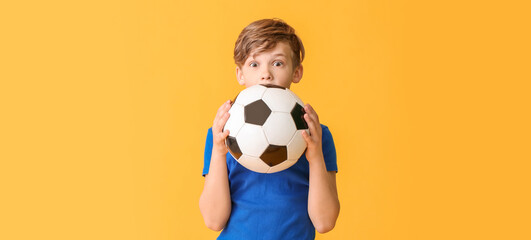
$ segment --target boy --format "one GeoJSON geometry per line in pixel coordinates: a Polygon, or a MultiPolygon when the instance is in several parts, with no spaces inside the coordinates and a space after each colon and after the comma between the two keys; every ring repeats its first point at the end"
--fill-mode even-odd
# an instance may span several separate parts
{"type": "MultiPolygon", "coordinates": [[[[336,176],[337,168],[335,148],[331,134],[327,127],[320,124],[317,114],[309,104],[305,105],[305,119],[309,127],[310,135],[303,131],[303,136],[307,144],[307,150],[296,163],[286,170],[271,174],[265,174],[253,172],[243,167],[229,154],[225,144],[225,139],[229,134],[228,130],[222,131],[228,118],[231,101],[227,100],[218,110],[213,123],[207,134],[203,174],[205,178],[204,188],[199,201],[200,209],[207,227],[216,231],[223,230],[217,239],[236,239],[240,240],[255,239],[315,239],[315,229],[322,234],[333,229],[339,213],[339,203],[336,185],[336,176]]],[[[253,22],[242,30],[235,44],[234,57],[236,65],[236,73],[239,84],[248,87],[258,84],[273,84],[288,88],[293,83],[297,83],[301,80],[303,72],[302,61],[304,57],[304,48],[294,29],[280,19],[264,19],[253,22]]]]}

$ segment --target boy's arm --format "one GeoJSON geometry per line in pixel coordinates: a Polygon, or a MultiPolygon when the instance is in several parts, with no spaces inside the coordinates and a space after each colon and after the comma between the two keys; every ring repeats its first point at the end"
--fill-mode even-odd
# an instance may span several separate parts
{"type": "Polygon", "coordinates": [[[229,130],[223,131],[223,127],[228,119],[229,115],[228,111],[230,108],[230,99],[219,108],[212,127],[213,141],[212,155],[208,174],[205,175],[204,189],[200,197],[199,204],[200,210],[207,227],[215,231],[219,231],[224,228],[229,218],[231,211],[231,200],[226,161],[226,155],[228,151],[224,143],[225,138],[229,135],[229,130]]]}
{"type": "Polygon", "coordinates": [[[310,162],[310,176],[309,187],[308,210],[310,218],[314,226],[319,233],[325,233],[332,230],[335,226],[339,213],[340,206],[338,198],[336,183],[336,171],[327,171],[324,160],[312,159],[310,162]]]}
{"type": "Polygon", "coordinates": [[[340,207],[337,190],[336,181],[336,171],[327,171],[322,150],[322,131],[317,114],[308,103],[305,107],[305,119],[309,126],[310,136],[304,130],[302,133],[304,138],[307,143],[308,147],[306,151],[306,156],[309,162],[310,173],[309,178],[308,213],[314,226],[319,233],[325,233],[333,229],[339,214],[340,207]]]}

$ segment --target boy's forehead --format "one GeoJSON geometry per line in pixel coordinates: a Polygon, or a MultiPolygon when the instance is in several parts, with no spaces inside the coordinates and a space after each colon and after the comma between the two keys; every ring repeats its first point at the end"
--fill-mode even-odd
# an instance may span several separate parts
{"type": "MultiPolygon", "coordinates": [[[[288,57],[285,53],[281,52],[277,52],[279,53],[275,53],[271,56],[274,57],[280,56],[284,57],[288,57]]],[[[260,53],[255,53],[250,56],[250,57],[255,58],[263,53],[264,52],[258,52],[260,53]]]]}
{"type": "Polygon", "coordinates": [[[282,42],[276,44],[276,46],[270,49],[264,50],[260,48],[256,48],[250,52],[249,57],[250,58],[256,58],[256,57],[265,53],[271,53],[273,57],[280,56],[287,57],[285,58],[290,58],[292,54],[290,45],[282,42]]]}

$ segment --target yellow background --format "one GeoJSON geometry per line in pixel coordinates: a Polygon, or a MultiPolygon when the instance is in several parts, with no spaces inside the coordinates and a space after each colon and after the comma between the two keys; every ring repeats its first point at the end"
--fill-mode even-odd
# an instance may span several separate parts
{"type": "Polygon", "coordinates": [[[1,1],[0,13],[0,239],[147,239],[213,239],[219,234],[205,228],[198,207],[198,199],[202,190],[203,150],[206,132],[222,102],[235,96],[242,88],[236,82],[232,51],[237,35],[248,24],[256,19],[276,17],[284,19],[297,30],[307,50],[303,81],[292,88],[304,101],[314,106],[322,122],[330,127],[336,142],[339,171],[337,176],[341,211],[335,230],[316,239],[530,239],[530,110],[530,6],[522,1],[225,1],[147,1],[1,1]]]}

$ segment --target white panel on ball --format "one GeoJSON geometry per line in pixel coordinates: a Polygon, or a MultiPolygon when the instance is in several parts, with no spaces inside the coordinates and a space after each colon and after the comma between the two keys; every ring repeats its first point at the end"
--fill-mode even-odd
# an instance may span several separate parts
{"type": "Polygon", "coordinates": [[[272,112],[271,114],[264,124],[263,129],[269,144],[278,145],[284,146],[288,144],[291,139],[296,131],[296,126],[290,113],[282,112],[272,112]]]}
{"type": "Polygon", "coordinates": [[[297,160],[303,153],[307,146],[306,141],[305,141],[303,136],[302,135],[302,131],[306,131],[309,132],[306,130],[297,130],[290,142],[287,146],[287,149],[288,159],[293,160],[297,160]]]}
{"type": "Polygon", "coordinates": [[[293,97],[287,90],[278,88],[268,88],[265,92],[262,98],[263,100],[269,107],[273,112],[277,111],[282,112],[291,112],[291,111],[295,105],[296,101],[293,97]]]}
{"type": "Polygon", "coordinates": [[[242,104],[240,105],[245,106],[249,104],[262,98],[264,92],[268,89],[264,86],[260,85],[255,85],[253,86],[245,89],[240,92],[237,97],[235,101],[235,103],[242,104]]]}
{"type": "Polygon", "coordinates": [[[271,168],[260,159],[259,158],[246,155],[242,155],[238,160],[239,163],[243,166],[253,171],[261,173],[267,173],[269,170],[271,168]]]}
{"type": "Polygon", "coordinates": [[[293,97],[296,101],[298,103],[302,106],[306,106],[305,105],[301,99],[293,92],[291,90],[287,89],[287,90],[293,97]]]}
{"type": "Polygon", "coordinates": [[[263,131],[261,126],[246,123],[240,130],[238,135],[236,137],[239,146],[242,152],[248,155],[255,157],[259,157],[265,150],[269,144],[263,131]]]}
{"type": "Polygon", "coordinates": [[[298,159],[294,159],[296,160],[287,160],[275,166],[271,167],[267,173],[273,173],[281,171],[286,169],[290,167],[296,163],[298,159]]]}
{"type": "Polygon", "coordinates": [[[230,131],[229,136],[233,136],[233,137],[237,136],[238,133],[241,128],[244,124],[244,108],[241,104],[234,103],[228,112],[229,112],[230,116],[230,118],[229,116],[230,121],[227,121],[226,126],[225,124],[224,130],[227,129],[230,131]]]}

